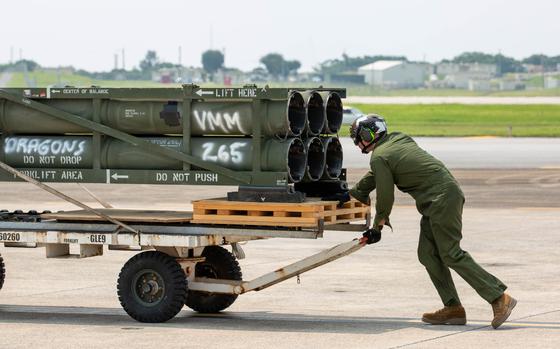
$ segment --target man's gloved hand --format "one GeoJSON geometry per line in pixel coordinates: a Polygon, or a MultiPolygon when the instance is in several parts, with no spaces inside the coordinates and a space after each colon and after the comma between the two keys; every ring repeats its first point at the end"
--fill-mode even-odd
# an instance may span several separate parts
{"type": "Polygon", "coordinates": [[[346,202],[350,201],[351,199],[350,195],[348,191],[343,191],[345,192],[340,192],[329,195],[322,197],[322,201],[337,201],[339,202],[338,206],[340,207],[341,206],[346,202]]]}
{"type": "Polygon", "coordinates": [[[369,228],[371,229],[367,229],[363,234],[363,237],[366,243],[367,244],[371,244],[376,243],[381,240],[381,230],[378,228],[369,228]]]}

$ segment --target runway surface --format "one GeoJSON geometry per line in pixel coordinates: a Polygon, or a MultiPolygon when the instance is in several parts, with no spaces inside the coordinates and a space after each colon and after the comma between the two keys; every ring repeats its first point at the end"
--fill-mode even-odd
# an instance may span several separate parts
{"type": "MultiPolygon", "coordinates": [[[[424,149],[445,163],[449,168],[466,169],[519,169],[542,168],[560,168],[560,138],[516,138],[482,137],[414,137],[415,141],[424,149]]],[[[341,137],[344,154],[344,168],[364,168],[368,166],[370,155],[361,154],[358,148],[354,145],[349,137],[341,137]]]]}

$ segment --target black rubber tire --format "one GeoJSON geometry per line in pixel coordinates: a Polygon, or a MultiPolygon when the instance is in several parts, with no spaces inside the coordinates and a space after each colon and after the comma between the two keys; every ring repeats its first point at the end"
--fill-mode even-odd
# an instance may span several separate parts
{"type": "Polygon", "coordinates": [[[2,289],[4,283],[5,277],[5,265],[2,257],[0,254],[0,289],[2,289]]]}
{"type": "Polygon", "coordinates": [[[186,300],[187,292],[187,286],[186,275],[177,261],[172,257],[164,253],[157,251],[147,251],[136,255],[129,260],[123,267],[119,275],[117,287],[119,300],[123,308],[131,317],[140,322],[153,323],[158,323],[167,321],[174,317],[181,309],[186,300]],[[135,290],[138,285],[136,283],[139,279],[139,275],[146,271],[150,271],[158,275],[163,286],[163,290],[159,298],[158,304],[150,306],[140,300],[135,290]]]}
{"type": "MultiPolygon", "coordinates": [[[[237,260],[229,251],[219,246],[207,246],[201,255],[207,259],[203,262],[197,263],[195,274],[198,277],[205,277],[232,280],[242,280],[242,273],[237,260]]],[[[237,295],[219,294],[195,291],[188,291],[186,303],[186,306],[197,312],[206,313],[217,313],[227,308],[233,304],[237,298],[237,295]]]]}

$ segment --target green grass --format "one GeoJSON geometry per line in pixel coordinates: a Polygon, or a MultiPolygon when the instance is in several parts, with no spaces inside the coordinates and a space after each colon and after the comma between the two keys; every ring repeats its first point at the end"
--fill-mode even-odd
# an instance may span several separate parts
{"type": "MultiPolygon", "coordinates": [[[[384,105],[356,104],[355,106],[365,113],[377,113],[385,117],[390,131],[399,131],[416,136],[497,136],[534,137],[560,137],[560,105],[463,105],[453,104],[431,105],[384,105]]],[[[344,126],[341,131],[341,135],[348,136],[348,127],[344,126]]]]}
{"type": "MultiPolygon", "coordinates": [[[[400,96],[418,96],[427,97],[431,96],[438,97],[443,97],[447,96],[454,97],[465,96],[478,97],[482,96],[495,97],[535,97],[539,96],[560,97],[560,88],[550,89],[537,89],[529,90],[507,91],[474,91],[455,89],[415,89],[393,90],[386,90],[378,89],[368,86],[349,86],[346,93],[350,96],[381,96],[385,97],[400,96]]],[[[540,85],[542,87],[542,81],[540,85]]]]}
{"type": "MultiPolygon", "coordinates": [[[[43,87],[55,84],[59,85],[88,86],[94,85],[106,87],[162,87],[181,86],[178,84],[168,84],[164,85],[153,81],[131,80],[124,81],[112,80],[95,80],[84,76],[73,74],[61,74],[59,75],[53,72],[36,71],[28,73],[28,78],[34,81],[36,86],[43,87]]],[[[27,87],[26,81],[23,73],[17,72],[18,73],[13,73],[12,78],[8,83],[8,87],[27,87]]]]}

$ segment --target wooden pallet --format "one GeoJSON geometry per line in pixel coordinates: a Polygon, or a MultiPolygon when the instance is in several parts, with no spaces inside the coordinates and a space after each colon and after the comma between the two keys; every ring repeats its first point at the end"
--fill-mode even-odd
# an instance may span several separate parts
{"type": "MultiPolygon", "coordinates": [[[[188,211],[174,211],[152,210],[115,209],[99,209],[98,207],[97,211],[111,217],[124,222],[138,222],[161,223],[189,223],[192,219],[192,212],[188,211]]],[[[41,219],[54,219],[60,221],[105,221],[105,219],[92,212],[84,210],[77,210],[73,211],[66,211],[41,215],[41,219]]]]}
{"type": "Polygon", "coordinates": [[[212,199],[208,200],[201,200],[193,202],[193,218],[191,223],[200,224],[217,224],[221,225],[228,224],[256,226],[317,227],[321,220],[327,225],[337,224],[365,220],[370,211],[370,207],[356,200],[351,200],[339,208],[336,201],[321,201],[317,199],[310,199],[302,203],[269,203],[228,201],[224,199],[212,199]]]}

